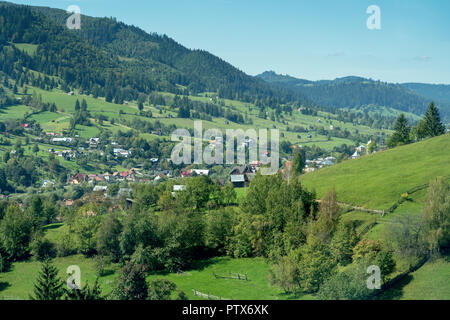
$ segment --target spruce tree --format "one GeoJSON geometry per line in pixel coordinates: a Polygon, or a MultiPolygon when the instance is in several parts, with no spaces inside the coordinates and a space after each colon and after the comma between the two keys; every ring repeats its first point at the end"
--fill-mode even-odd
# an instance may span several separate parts
{"type": "Polygon", "coordinates": [[[98,279],[96,279],[94,283],[92,288],[89,287],[89,284],[86,284],[83,288],[79,289],[66,290],[66,294],[64,298],[66,300],[104,300],[104,297],[102,297],[102,293],[98,283],[98,279]]]}
{"type": "Polygon", "coordinates": [[[434,102],[431,102],[426,113],[425,112],[424,122],[425,120],[424,127],[425,135],[429,137],[433,137],[441,135],[445,133],[445,127],[441,122],[438,108],[435,107],[434,102]]]}
{"type": "Polygon", "coordinates": [[[305,165],[305,154],[304,150],[298,150],[296,149],[294,153],[293,162],[293,167],[294,171],[298,174],[301,174],[305,165]]]}
{"type": "Polygon", "coordinates": [[[75,107],[75,111],[81,110],[80,109],[80,105],[79,100],[76,100],[75,107]]]}
{"type": "Polygon", "coordinates": [[[388,142],[388,146],[390,147],[394,147],[398,145],[401,145],[410,143],[410,128],[408,124],[408,122],[404,114],[401,114],[398,118],[395,125],[395,132],[390,138],[388,142]]]}
{"type": "Polygon", "coordinates": [[[83,111],[87,111],[87,103],[85,99],[82,100],[81,109],[83,111]]]}
{"type": "Polygon", "coordinates": [[[51,259],[47,258],[42,262],[41,266],[41,270],[34,286],[34,297],[30,297],[34,300],[59,300],[64,293],[63,285],[64,283],[58,276],[58,270],[52,263],[51,259]]]}

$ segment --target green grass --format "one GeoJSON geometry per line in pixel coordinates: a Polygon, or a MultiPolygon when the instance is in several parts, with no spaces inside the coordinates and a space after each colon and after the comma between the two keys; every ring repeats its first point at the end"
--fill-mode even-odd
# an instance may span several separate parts
{"type": "MultiPolygon", "coordinates": [[[[258,108],[252,104],[233,100],[223,99],[224,107],[242,114],[247,113],[248,119],[252,120],[252,124],[241,124],[230,122],[226,125],[226,119],[213,117],[211,121],[202,120],[204,129],[213,128],[220,128],[224,133],[226,129],[248,129],[263,128],[272,129],[274,125],[284,137],[280,140],[289,140],[291,143],[310,146],[314,145],[330,150],[334,147],[344,144],[353,145],[353,141],[347,139],[332,137],[330,139],[313,131],[309,131],[313,138],[307,138],[307,133],[302,133],[300,140],[297,133],[287,131],[287,126],[292,127],[298,125],[307,128],[311,125],[328,129],[330,124],[353,132],[358,129],[359,133],[378,135],[383,131],[388,134],[389,130],[380,130],[360,125],[353,126],[353,124],[337,121],[332,114],[321,112],[317,116],[303,115],[295,109],[291,115],[283,114],[284,123],[258,118],[258,108]],[[320,118],[322,122],[316,122],[320,118]]],[[[111,119],[122,119],[131,120],[135,118],[146,121],[154,121],[158,119],[166,125],[174,124],[179,127],[192,128],[195,121],[189,119],[169,118],[169,114],[176,116],[178,110],[165,106],[161,107],[167,112],[161,113],[153,106],[145,105],[143,110],[151,110],[153,114],[152,120],[138,115],[137,103],[133,100],[126,105],[105,102],[104,98],[96,98],[82,94],[77,91],[71,96],[58,89],[48,91],[28,86],[28,93],[36,92],[42,96],[43,102],[55,103],[59,113],[40,113],[31,117],[39,122],[44,131],[61,132],[69,127],[69,121],[73,114],[76,100],[86,99],[88,105],[88,109],[94,117],[99,114],[104,115],[111,119]],[[119,114],[120,109],[123,113],[119,114]]],[[[132,129],[121,125],[110,125],[108,121],[104,121],[103,129],[116,133],[119,129],[125,131],[132,129]]],[[[93,128],[82,128],[78,126],[80,136],[87,138],[97,135],[98,131],[93,128]]],[[[189,99],[210,103],[211,94],[205,93],[198,96],[189,96],[189,99]]],[[[22,119],[25,112],[18,111],[5,115],[8,118],[22,119]]],[[[168,98],[173,98],[174,94],[163,92],[159,93],[168,98]]],[[[4,118],[0,113],[0,120],[4,118]]]]}
{"type": "Polygon", "coordinates": [[[238,201],[246,196],[247,190],[247,188],[236,188],[233,190],[235,190],[237,198],[238,201]]]}
{"type": "Polygon", "coordinates": [[[1,109],[0,112],[0,120],[13,119],[23,119],[26,113],[31,113],[32,111],[30,107],[22,105],[17,105],[13,106],[9,106],[1,109]]]}
{"type": "Polygon", "coordinates": [[[314,297],[310,295],[293,296],[284,294],[282,291],[269,285],[268,279],[269,269],[269,265],[263,258],[245,258],[235,259],[224,257],[220,257],[198,262],[195,268],[191,270],[184,270],[185,274],[178,274],[174,273],[162,275],[152,275],[148,279],[161,278],[165,278],[175,283],[181,290],[185,292],[190,299],[202,299],[193,295],[193,289],[204,293],[231,299],[254,300],[283,299],[313,299],[314,297]],[[226,275],[231,272],[244,274],[248,274],[248,281],[232,279],[215,279],[213,272],[219,275],[226,275]]]}
{"type": "Polygon", "coordinates": [[[336,165],[303,175],[301,179],[304,185],[310,190],[315,189],[320,198],[334,186],[337,191],[338,201],[374,209],[388,209],[397,201],[404,192],[411,188],[427,183],[438,176],[450,176],[450,134],[380,152],[362,157],[358,159],[345,161],[336,165]]]}
{"type": "Polygon", "coordinates": [[[396,208],[394,212],[386,214],[383,218],[378,217],[376,225],[370,229],[366,236],[367,238],[375,240],[379,240],[383,238],[383,231],[388,223],[392,223],[397,218],[406,215],[421,215],[422,209],[423,204],[427,189],[423,189],[409,196],[407,201],[405,201],[396,208]]]}
{"type": "MultiPolygon", "coordinates": [[[[34,283],[40,271],[40,262],[36,261],[24,261],[14,263],[10,271],[4,273],[0,273],[0,300],[16,300],[29,299],[29,295],[33,293],[34,283]]],[[[87,282],[91,285],[93,284],[96,278],[96,273],[93,259],[87,258],[81,255],[74,255],[69,257],[57,258],[54,259],[54,265],[58,268],[60,278],[64,280],[68,278],[66,275],[67,266],[75,265],[79,266],[81,271],[81,285],[83,286],[87,282]]],[[[99,284],[101,287],[104,294],[110,293],[112,289],[112,284],[114,277],[115,266],[113,266],[110,274],[99,278],[99,284]]]]}
{"type": "Polygon", "coordinates": [[[30,55],[34,55],[37,49],[38,45],[34,44],[24,43],[14,43],[14,45],[17,49],[21,50],[30,55]]]}
{"type": "Polygon", "coordinates": [[[380,299],[423,300],[450,300],[450,265],[449,256],[445,256],[436,260],[427,262],[424,266],[407,276],[400,281],[381,295],[380,299]]]}

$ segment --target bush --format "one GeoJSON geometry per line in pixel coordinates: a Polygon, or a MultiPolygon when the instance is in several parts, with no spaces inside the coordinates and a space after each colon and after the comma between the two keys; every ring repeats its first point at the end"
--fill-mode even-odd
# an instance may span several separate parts
{"type": "Polygon", "coordinates": [[[147,299],[150,300],[187,300],[187,297],[184,292],[178,289],[174,282],[164,279],[156,279],[150,281],[148,285],[148,295],[147,299]]]}
{"type": "Polygon", "coordinates": [[[366,282],[369,276],[366,272],[369,263],[366,261],[361,261],[358,263],[350,266],[343,271],[336,274],[331,278],[324,282],[319,291],[318,294],[319,299],[326,300],[363,300],[368,298],[373,291],[367,288],[366,282]]]}
{"type": "Polygon", "coordinates": [[[10,264],[9,260],[3,255],[0,252],[0,273],[3,272],[5,272],[9,270],[10,264]]]}
{"type": "Polygon", "coordinates": [[[71,234],[70,233],[66,233],[64,234],[63,234],[60,240],[56,246],[56,253],[58,257],[63,257],[71,255],[76,253],[77,251],[75,242],[71,234]]]}
{"type": "Polygon", "coordinates": [[[39,238],[33,240],[30,245],[32,255],[38,260],[41,261],[49,257],[54,257],[56,254],[55,245],[47,239],[45,238],[39,238]]]}
{"type": "Polygon", "coordinates": [[[99,277],[105,276],[109,274],[110,272],[111,271],[106,268],[110,265],[110,261],[107,257],[99,255],[95,257],[95,263],[96,275],[99,277]]]}

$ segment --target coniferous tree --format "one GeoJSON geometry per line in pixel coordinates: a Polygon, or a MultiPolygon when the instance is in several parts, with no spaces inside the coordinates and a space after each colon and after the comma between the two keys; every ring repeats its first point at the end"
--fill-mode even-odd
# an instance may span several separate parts
{"type": "Polygon", "coordinates": [[[52,263],[51,259],[48,258],[43,261],[41,266],[41,270],[34,286],[34,296],[30,298],[34,300],[60,300],[64,293],[63,282],[58,276],[58,270],[52,263]]]}
{"type": "Polygon", "coordinates": [[[434,102],[431,102],[426,113],[425,112],[424,122],[425,120],[424,127],[425,135],[429,137],[432,137],[441,135],[445,133],[445,127],[441,122],[438,108],[435,107],[434,102]]]}
{"type": "Polygon", "coordinates": [[[298,150],[296,149],[295,153],[294,151],[293,163],[293,167],[294,171],[298,174],[301,174],[305,165],[305,152],[302,150],[298,150]]]}
{"type": "Polygon", "coordinates": [[[80,105],[79,100],[76,100],[75,107],[75,111],[81,110],[80,109],[80,105]]]}
{"type": "Polygon", "coordinates": [[[85,99],[82,100],[81,109],[83,111],[87,111],[87,103],[85,99]]]}
{"type": "Polygon", "coordinates": [[[390,138],[387,144],[391,148],[396,146],[410,143],[410,128],[408,124],[408,122],[404,114],[401,114],[398,118],[395,125],[395,132],[390,138]]]}
{"type": "Polygon", "coordinates": [[[98,279],[96,279],[94,283],[92,288],[89,287],[89,284],[86,284],[83,288],[79,289],[66,290],[65,296],[64,299],[67,300],[104,300],[104,297],[102,297],[102,293],[100,288],[98,284],[98,279]]]}

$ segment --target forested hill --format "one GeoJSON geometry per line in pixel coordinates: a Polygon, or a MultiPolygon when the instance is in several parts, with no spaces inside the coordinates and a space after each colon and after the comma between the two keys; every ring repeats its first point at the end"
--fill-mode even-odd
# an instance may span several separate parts
{"type": "Polygon", "coordinates": [[[329,80],[311,81],[302,79],[298,79],[287,75],[279,75],[272,71],[268,71],[256,76],[276,87],[288,88],[295,91],[314,101],[318,104],[326,107],[347,108],[359,108],[365,106],[372,105],[393,108],[402,111],[410,112],[418,115],[422,115],[430,101],[434,100],[440,109],[443,117],[450,120],[450,104],[446,104],[442,97],[446,97],[450,100],[450,86],[436,87],[420,84],[395,84],[372,80],[353,76],[329,80]]]}
{"type": "Polygon", "coordinates": [[[447,120],[450,121],[450,85],[440,84],[411,83],[403,83],[402,86],[426,98],[434,100],[436,104],[440,106],[440,109],[444,110],[447,116],[447,120]]]}
{"type": "Polygon", "coordinates": [[[66,19],[71,15],[62,10],[49,8],[17,5],[6,2],[0,2],[0,41],[12,43],[30,43],[38,45],[36,52],[30,57],[16,53],[9,59],[20,63],[27,68],[60,77],[71,87],[78,87],[84,91],[90,92],[117,100],[133,100],[141,93],[147,94],[154,90],[178,93],[218,92],[220,97],[257,103],[258,105],[273,106],[288,102],[309,103],[304,97],[285,88],[273,88],[262,80],[249,76],[221,59],[205,51],[187,49],[166,35],[149,34],[139,28],[119,22],[112,18],[97,18],[82,16],[81,30],[68,30],[65,26],[66,19]]]}

